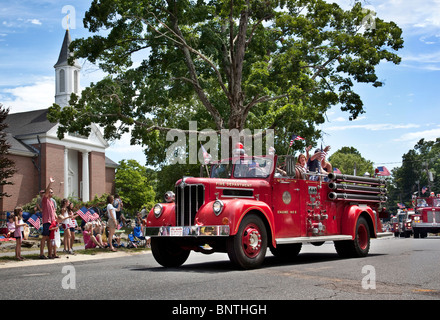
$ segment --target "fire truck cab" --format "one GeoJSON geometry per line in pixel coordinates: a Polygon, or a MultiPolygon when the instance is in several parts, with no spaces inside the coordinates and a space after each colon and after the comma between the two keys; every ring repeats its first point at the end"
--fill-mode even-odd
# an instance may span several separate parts
{"type": "Polygon", "coordinates": [[[146,235],[151,237],[151,246],[153,255],[157,262],[165,267],[177,267],[184,263],[192,250],[208,254],[215,252],[226,252],[233,263],[243,269],[257,268],[262,264],[268,247],[275,256],[286,259],[297,256],[303,243],[322,244],[326,241],[333,241],[337,252],[342,257],[363,257],[368,254],[370,247],[370,239],[392,234],[382,232],[382,225],[380,219],[387,216],[381,204],[386,201],[385,181],[379,178],[361,177],[331,173],[327,175],[314,173],[306,174],[300,178],[296,177],[294,157],[289,156],[266,156],[239,157],[225,160],[212,165],[209,178],[185,177],[177,181],[174,192],[168,192],[166,198],[168,202],[156,204],[147,217],[146,235]]]}
{"type": "Polygon", "coordinates": [[[413,220],[412,227],[413,225],[414,238],[423,238],[427,237],[428,233],[440,233],[440,197],[430,197],[426,198],[415,198],[415,214],[413,220]]]}

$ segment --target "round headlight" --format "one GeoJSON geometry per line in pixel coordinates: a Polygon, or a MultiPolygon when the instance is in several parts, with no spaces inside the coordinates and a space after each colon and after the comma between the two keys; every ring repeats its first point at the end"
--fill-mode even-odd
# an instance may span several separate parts
{"type": "Polygon", "coordinates": [[[155,205],[153,209],[154,214],[156,218],[159,218],[163,211],[163,206],[159,203],[155,205]]]}
{"type": "Polygon", "coordinates": [[[168,191],[167,193],[166,191],[164,198],[167,203],[169,203],[174,202],[175,198],[175,196],[174,192],[170,191],[168,191]]]}
{"type": "Polygon", "coordinates": [[[215,202],[214,200],[213,206],[213,210],[216,216],[220,215],[221,211],[222,212],[224,205],[224,203],[220,200],[216,200],[215,202]]]}

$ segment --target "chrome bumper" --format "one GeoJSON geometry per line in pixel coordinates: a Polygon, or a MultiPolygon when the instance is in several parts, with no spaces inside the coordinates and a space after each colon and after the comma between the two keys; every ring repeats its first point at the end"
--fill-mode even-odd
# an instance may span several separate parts
{"type": "Polygon", "coordinates": [[[381,233],[377,233],[377,238],[381,238],[391,236],[389,237],[394,236],[394,233],[392,232],[379,232],[381,233]]]}
{"type": "Polygon", "coordinates": [[[422,228],[440,228],[440,223],[436,223],[435,222],[431,223],[415,223],[412,225],[413,229],[422,228]]]}
{"type": "Polygon", "coordinates": [[[152,227],[148,227],[144,228],[144,232],[145,236],[177,237],[187,237],[210,236],[229,236],[230,232],[230,229],[228,225],[219,225],[215,226],[172,226],[152,227]]]}

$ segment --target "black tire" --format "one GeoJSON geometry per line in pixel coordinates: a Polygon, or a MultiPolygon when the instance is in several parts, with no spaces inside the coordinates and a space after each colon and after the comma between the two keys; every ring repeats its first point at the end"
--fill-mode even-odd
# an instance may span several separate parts
{"type": "Polygon", "coordinates": [[[185,263],[189,256],[190,250],[183,249],[174,239],[155,237],[151,237],[151,250],[154,257],[157,262],[161,265],[165,267],[178,267],[185,263]]]}
{"type": "Polygon", "coordinates": [[[369,251],[370,245],[370,233],[368,224],[365,218],[361,216],[358,219],[356,226],[356,231],[355,240],[334,241],[335,248],[339,256],[343,258],[362,257],[367,256],[369,251]]]}
{"type": "Polygon", "coordinates": [[[243,218],[237,233],[237,234],[228,238],[227,248],[228,256],[233,264],[242,269],[251,269],[258,268],[264,261],[267,249],[267,244],[268,240],[266,228],[262,220],[257,215],[249,214],[243,218]]]}
{"type": "Polygon", "coordinates": [[[296,243],[292,244],[289,244],[279,245],[278,244],[276,248],[270,247],[270,250],[273,255],[278,258],[285,261],[291,261],[295,259],[298,255],[301,250],[302,246],[302,243],[296,243]]]}

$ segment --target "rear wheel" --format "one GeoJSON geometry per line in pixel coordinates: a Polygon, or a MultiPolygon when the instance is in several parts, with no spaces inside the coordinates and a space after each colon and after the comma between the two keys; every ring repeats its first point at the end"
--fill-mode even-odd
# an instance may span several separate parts
{"type": "Polygon", "coordinates": [[[356,226],[356,232],[354,240],[338,241],[334,242],[336,250],[339,256],[344,258],[351,257],[363,257],[367,256],[369,251],[370,245],[370,233],[368,224],[365,218],[361,216],[358,219],[356,226]]]}
{"type": "Polygon", "coordinates": [[[262,220],[258,216],[250,214],[244,217],[241,223],[238,231],[236,235],[232,236],[228,239],[228,247],[227,249],[229,258],[234,264],[243,269],[249,269],[258,268],[264,260],[267,249],[267,233],[266,228],[262,220]]]}
{"type": "Polygon", "coordinates": [[[191,250],[184,249],[173,239],[164,238],[156,237],[151,237],[151,250],[154,257],[156,261],[160,264],[165,267],[178,267],[182,265],[188,258],[191,250]]]}

